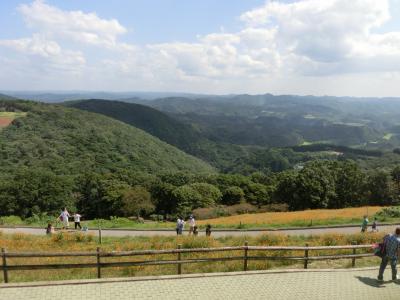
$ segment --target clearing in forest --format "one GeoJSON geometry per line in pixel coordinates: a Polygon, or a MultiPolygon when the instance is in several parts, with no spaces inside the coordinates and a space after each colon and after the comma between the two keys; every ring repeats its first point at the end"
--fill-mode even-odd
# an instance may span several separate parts
{"type": "Polygon", "coordinates": [[[1,112],[0,110],[0,129],[3,128],[7,127],[13,120],[19,117],[27,116],[26,115],[26,113],[22,112],[1,112]]]}

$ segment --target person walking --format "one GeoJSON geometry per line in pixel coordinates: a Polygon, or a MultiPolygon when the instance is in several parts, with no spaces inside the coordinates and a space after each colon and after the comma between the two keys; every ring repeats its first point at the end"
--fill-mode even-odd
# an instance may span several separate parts
{"type": "Polygon", "coordinates": [[[372,228],[372,232],[378,232],[377,223],[377,218],[375,217],[371,227],[372,228]]]}
{"type": "Polygon", "coordinates": [[[80,222],[80,220],[82,216],[80,214],[76,213],[74,213],[73,218],[74,216],[74,221],[75,229],[76,231],[79,226],[79,229],[82,229],[80,222]]]}
{"type": "Polygon", "coordinates": [[[363,233],[367,231],[368,223],[369,221],[366,215],[365,215],[362,223],[361,232],[363,232],[363,233]]]}
{"type": "Polygon", "coordinates": [[[61,221],[63,225],[62,229],[68,229],[69,227],[69,217],[71,217],[66,208],[64,208],[64,209],[61,213],[59,217],[59,218],[61,221]]]}
{"type": "Polygon", "coordinates": [[[392,272],[392,280],[396,280],[399,279],[397,272],[397,262],[400,252],[400,227],[396,228],[396,229],[394,234],[389,234],[384,237],[383,246],[383,250],[384,254],[382,258],[379,270],[378,280],[382,282],[383,280],[383,275],[387,265],[390,261],[392,272]]]}
{"type": "Polygon", "coordinates": [[[183,218],[180,220],[178,232],[178,235],[182,235],[184,228],[185,222],[183,218]]]}
{"type": "Polygon", "coordinates": [[[196,224],[195,225],[195,220],[193,216],[194,215],[190,215],[189,220],[189,235],[190,235],[194,232],[194,228],[196,224]]]}
{"type": "Polygon", "coordinates": [[[177,218],[176,227],[176,234],[179,235],[180,224],[182,220],[181,219],[180,217],[177,218]]]}

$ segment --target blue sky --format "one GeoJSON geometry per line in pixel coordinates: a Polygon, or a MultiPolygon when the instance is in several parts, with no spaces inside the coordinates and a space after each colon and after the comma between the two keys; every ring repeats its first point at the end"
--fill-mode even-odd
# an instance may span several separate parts
{"type": "MultiPolygon", "coordinates": [[[[196,36],[219,31],[223,28],[227,30],[236,30],[240,28],[241,23],[238,18],[242,12],[261,5],[266,1],[260,0],[168,0],[124,0],[102,1],[62,0],[54,1],[50,0],[46,3],[65,10],[80,10],[88,12],[95,12],[103,18],[108,19],[116,18],[122,24],[129,29],[129,33],[122,39],[141,44],[174,41],[194,41],[196,36]]],[[[22,37],[30,32],[25,26],[16,9],[21,3],[30,3],[30,1],[10,0],[12,1],[0,1],[0,28],[8,28],[0,31],[0,38],[9,38],[22,37]]]]}
{"type": "Polygon", "coordinates": [[[150,91],[167,91],[226,94],[231,93],[259,93],[370,96],[400,96],[400,0],[289,0],[285,1],[243,0],[142,0],[138,1],[118,0],[111,1],[101,0],[94,1],[10,0],[0,2],[0,65],[3,71],[0,75],[0,90],[69,90],[150,91]]]}

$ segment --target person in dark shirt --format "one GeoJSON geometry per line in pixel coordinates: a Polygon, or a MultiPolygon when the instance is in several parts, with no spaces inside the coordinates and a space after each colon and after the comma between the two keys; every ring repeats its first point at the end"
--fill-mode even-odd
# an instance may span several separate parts
{"type": "Polygon", "coordinates": [[[395,234],[390,234],[384,237],[384,246],[385,254],[382,258],[378,278],[379,281],[383,281],[383,274],[388,263],[390,262],[391,267],[392,271],[392,280],[396,280],[399,278],[397,274],[397,263],[398,257],[400,253],[400,227],[395,229],[395,234]]]}

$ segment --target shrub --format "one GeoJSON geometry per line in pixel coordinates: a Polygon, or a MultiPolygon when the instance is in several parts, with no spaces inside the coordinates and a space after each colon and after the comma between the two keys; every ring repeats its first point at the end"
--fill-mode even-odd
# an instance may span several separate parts
{"type": "Polygon", "coordinates": [[[260,212],[285,212],[289,211],[289,208],[288,204],[284,203],[273,203],[271,204],[266,205],[259,207],[261,208],[257,211],[260,212]]]}
{"type": "Polygon", "coordinates": [[[52,235],[51,239],[52,239],[53,242],[58,243],[62,242],[64,239],[64,234],[63,232],[59,232],[59,233],[52,235]]]}
{"type": "Polygon", "coordinates": [[[400,206],[391,206],[393,207],[388,207],[384,208],[378,212],[377,212],[375,216],[381,218],[399,218],[400,216],[400,206]]]}
{"type": "Polygon", "coordinates": [[[74,236],[76,242],[84,242],[86,239],[86,235],[81,233],[76,233],[74,236]]]}
{"type": "Polygon", "coordinates": [[[2,216],[4,217],[0,217],[0,225],[16,225],[23,224],[23,223],[22,219],[18,216],[2,216]]]}
{"type": "Polygon", "coordinates": [[[248,213],[253,213],[257,212],[257,207],[248,203],[240,203],[242,204],[238,204],[226,207],[226,209],[229,215],[243,214],[248,213]]]}
{"type": "Polygon", "coordinates": [[[160,222],[164,220],[164,219],[163,215],[156,214],[152,214],[149,216],[151,220],[155,221],[159,221],[160,222]]]}
{"type": "Polygon", "coordinates": [[[204,219],[208,219],[217,218],[223,216],[229,216],[229,213],[224,206],[216,206],[218,207],[200,208],[193,210],[193,214],[196,218],[200,220],[204,219]]]}

